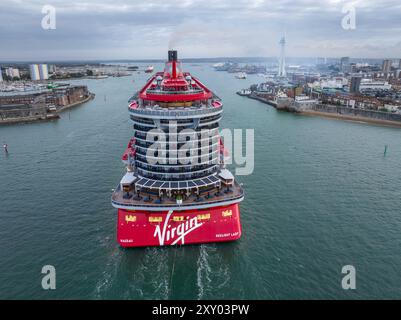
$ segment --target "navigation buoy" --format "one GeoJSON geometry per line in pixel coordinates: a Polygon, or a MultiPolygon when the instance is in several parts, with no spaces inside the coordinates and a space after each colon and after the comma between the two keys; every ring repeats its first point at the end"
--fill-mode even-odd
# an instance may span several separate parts
{"type": "Polygon", "coordinates": [[[386,156],[388,148],[388,145],[385,145],[384,154],[384,156],[386,156]]]}

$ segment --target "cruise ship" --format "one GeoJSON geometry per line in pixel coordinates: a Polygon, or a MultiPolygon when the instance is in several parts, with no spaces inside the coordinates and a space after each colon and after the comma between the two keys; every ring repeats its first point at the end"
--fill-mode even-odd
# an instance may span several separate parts
{"type": "Polygon", "coordinates": [[[199,80],[189,73],[182,70],[182,64],[177,58],[177,51],[171,50],[163,72],[157,72],[146,83],[128,102],[128,109],[133,128],[133,134],[122,157],[127,170],[112,195],[112,204],[117,210],[117,241],[123,247],[163,246],[232,241],[239,239],[242,232],[241,228],[239,204],[244,198],[244,191],[233,175],[226,167],[224,160],[227,156],[227,151],[219,134],[219,122],[222,118],[223,106],[222,101],[199,80]]]}

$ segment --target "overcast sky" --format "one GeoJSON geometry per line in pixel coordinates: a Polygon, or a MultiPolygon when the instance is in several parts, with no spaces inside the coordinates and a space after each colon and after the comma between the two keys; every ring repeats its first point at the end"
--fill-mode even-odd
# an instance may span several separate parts
{"type": "Polygon", "coordinates": [[[343,56],[377,58],[401,58],[401,0],[395,0],[215,0],[89,0],[85,1],[63,0],[0,0],[0,60],[123,59],[165,58],[167,49],[172,46],[180,51],[180,56],[188,58],[205,57],[261,56],[269,57],[278,56],[278,42],[284,31],[287,39],[287,55],[294,57],[338,57],[343,56]],[[41,26],[43,5],[53,5],[56,9],[56,30],[44,30],[41,26]],[[342,12],[343,6],[353,2],[356,12],[356,30],[344,30],[340,24],[346,13],[342,12]]]}

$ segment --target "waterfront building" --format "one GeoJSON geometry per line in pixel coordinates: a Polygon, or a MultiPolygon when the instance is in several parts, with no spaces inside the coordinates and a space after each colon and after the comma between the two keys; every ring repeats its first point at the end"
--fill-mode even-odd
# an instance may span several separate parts
{"type": "Polygon", "coordinates": [[[300,96],[296,96],[294,102],[294,109],[297,111],[311,110],[318,102],[318,100],[308,97],[310,96],[304,95],[298,95],[300,96]]]}
{"type": "Polygon", "coordinates": [[[41,64],[39,65],[39,69],[40,79],[43,80],[47,80],[48,78],[48,68],[47,64],[41,64]]]}
{"type": "Polygon", "coordinates": [[[48,66],[48,72],[52,74],[56,72],[56,66],[53,64],[49,65],[48,66]]]}
{"type": "Polygon", "coordinates": [[[352,78],[351,76],[350,88],[350,92],[353,93],[359,93],[360,89],[360,87],[362,79],[360,76],[353,76],[352,78]]]}
{"type": "Polygon", "coordinates": [[[20,72],[19,69],[13,68],[13,69],[12,73],[14,78],[18,78],[19,80],[20,76],[20,72]]]}
{"type": "Polygon", "coordinates": [[[391,72],[392,60],[386,59],[383,62],[382,67],[382,71],[386,74],[390,73],[391,72]]]}
{"type": "Polygon", "coordinates": [[[383,108],[389,112],[398,113],[400,113],[401,109],[401,106],[390,104],[385,104],[383,108]]]}
{"type": "Polygon", "coordinates": [[[348,57],[342,57],[340,60],[340,70],[343,72],[349,72],[348,70],[350,62],[350,58],[348,57]]]}
{"type": "Polygon", "coordinates": [[[18,69],[10,67],[6,69],[6,76],[12,79],[16,78],[20,78],[20,74],[18,69]]]}
{"type": "Polygon", "coordinates": [[[49,78],[48,73],[48,68],[47,64],[31,64],[30,67],[30,76],[32,81],[45,80],[46,80],[49,78]]]}
{"type": "Polygon", "coordinates": [[[334,89],[341,90],[346,86],[348,86],[348,79],[344,77],[336,77],[334,78],[323,78],[321,79],[308,84],[308,86],[312,88],[329,89],[334,89]]]}
{"type": "Polygon", "coordinates": [[[30,76],[32,81],[36,81],[41,79],[40,78],[39,68],[37,64],[31,64],[30,67],[30,76]]]}
{"type": "Polygon", "coordinates": [[[345,65],[350,63],[350,57],[342,57],[340,60],[341,65],[345,65]]]}
{"type": "Polygon", "coordinates": [[[390,90],[392,86],[390,85],[388,81],[383,81],[368,79],[362,79],[360,85],[360,91],[369,90],[390,90]]]}
{"type": "Polygon", "coordinates": [[[2,70],[0,67],[0,82],[2,82],[3,81],[2,70]]]}

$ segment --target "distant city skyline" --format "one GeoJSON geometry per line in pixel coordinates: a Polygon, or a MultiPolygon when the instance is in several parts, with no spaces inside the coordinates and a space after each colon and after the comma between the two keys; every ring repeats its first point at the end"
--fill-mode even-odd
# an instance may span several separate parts
{"type": "Polygon", "coordinates": [[[401,59],[400,21],[401,7],[398,0],[358,0],[354,1],[338,0],[319,1],[315,0],[233,0],[187,0],[175,1],[147,0],[130,1],[116,0],[112,4],[104,0],[89,0],[84,3],[62,0],[46,1],[47,5],[53,6],[56,10],[56,30],[44,30],[41,25],[44,15],[42,8],[46,4],[31,0],[6,0],[0,2],[0,61],[34,61],[148,59],[164,59],[168,48],[178,49],[181,58],[252,57],[278,57],[280,51],[279,40],[285,33],[287,57],[326,57],[339,58],[343,56],[354,58],[385,59],[401,59]],[[350,3],[354,4],[356,21],[355,29],[347,30],[342,27],[342,21],[347,14],[346,8],[350,3]]]}

